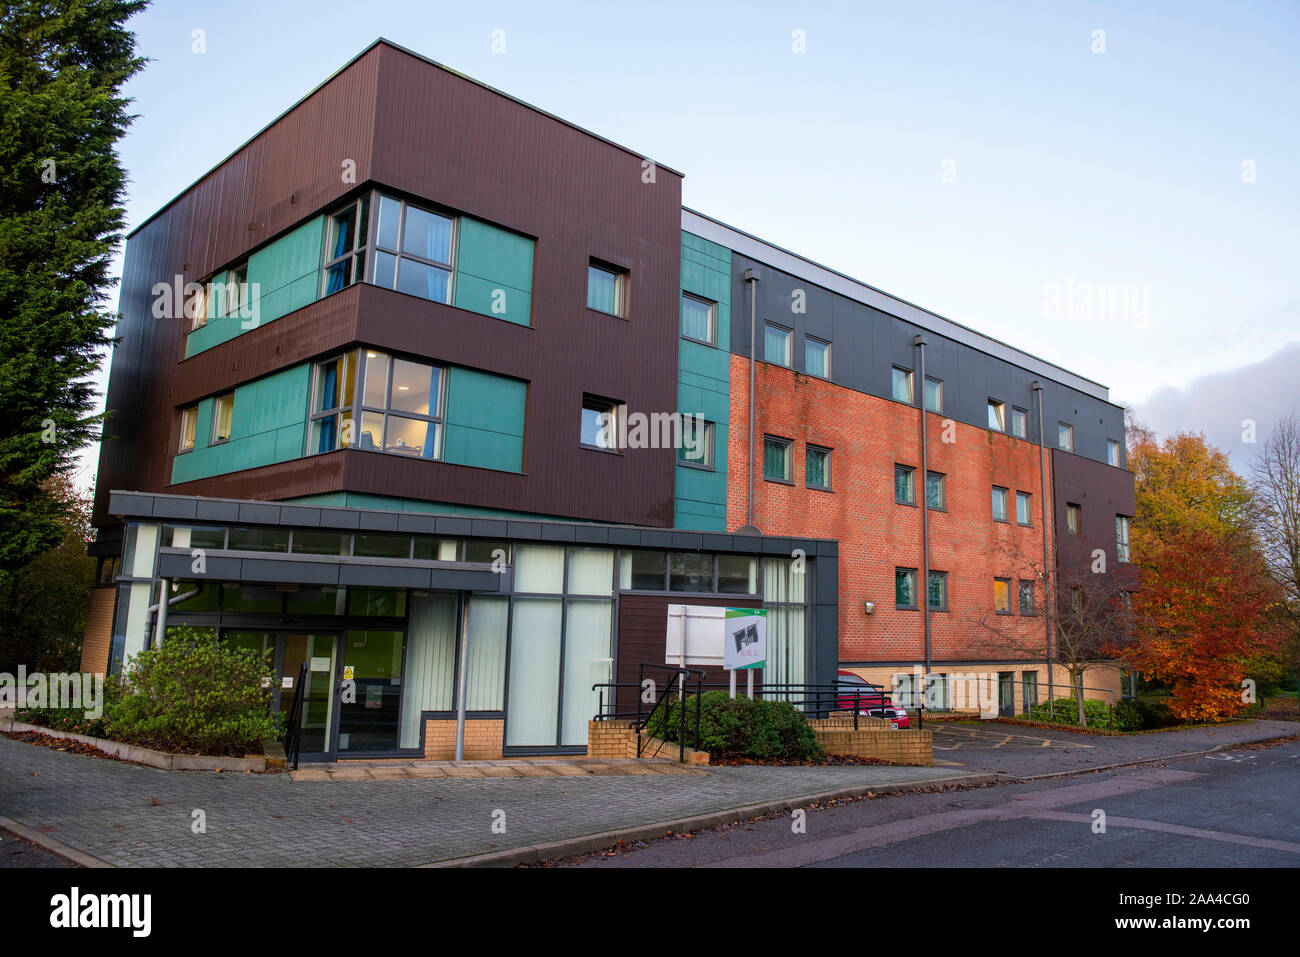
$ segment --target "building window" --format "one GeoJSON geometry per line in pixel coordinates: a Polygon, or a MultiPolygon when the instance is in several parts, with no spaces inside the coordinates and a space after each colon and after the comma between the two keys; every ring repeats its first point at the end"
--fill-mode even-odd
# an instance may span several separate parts
{"type": "Polygon", "coordinates": [[[770,324],[764,324],[764,361],[787,367],[791,366],[791,351],[792,331],[770,324]]]}
{"type": "Polygon", "coordinates": [[[220,306],[220,316],[238,315],[248,304],[248,293],[247,282],[248,264],[245,262],[231,269],[227,274],[227,282],[223,285],[220,306]]]}
{"type": "Polygon", "coordinates": [[[895,588],[896,592],[896,607],[902,609],[917,609],[916,581],[917,577],[917,569],[896,568],[895,588]]]}
{"type": "Polygon", "coordinates": [[[806,483],[808,487],[825,490],[831,490],[831,450],[811,445],[807,445],[806,450],[806,483]]]}
{"type": "Polygon", "coordinates": [[[765,436],[763,454],[763,473],[765,480],[779,482],[792,483],[791,467],[792,449],[792,440],[770,436],[765,436]]]}
{"type": "Polygon", "coordinates": [[[1111,439],[1107,439],[1107,463],[1111,466],[1120,467],[1121,463],[1120,454],[1120,445],[1118,441],[1111,439]]]}
{"type": "Polygon", "coordinates": [[[1021,408],[1013,407],[1011,410],[1011,432],[1015,437],[1027,438],[1027,424],[1028,418],[1027,411],[1021,408]]]}
{"type": "Polygon", "coordinates": [[[216,397],[214,403],[212,433],[210,445],[221,444],[229,441],[231,437],[233,411],[234,393],[230,392],[216,397]]]}
{"type": "Polygon", "coordinates": [[[915,484],[915,469],[907,466],[895,465],[895,498],[897,504],[916,505],[915,484]]]}
{"type": "Polygon", "coordinates": [[[995,521],[1005,522],[1009,521],[1008,512],[1008,489],[995,486],[992,489],[992,516],[995,521]]]}
{"type": "Polygon", "coordinates": [[[1072,535],[1078,535],[1080,530],[1081,518],[1081,507],[1077,504],[1067,503],[1066,510],[1066,524],[1067,532],[1072,535]]]}
{"type": "Polygon", "coordinates": [[[947,611],[948,607],[947,592],[947,583],[948,577],[947,572],[931,570],[928,576],[928,607],[933,610],[947,611]]]}
{"type": "Polygon", "coordinates": [[[708,470],[714,470],[714,423],[703,420],[697,416],[685,415],[681,417],[681,441],[678,451],[678,464],[708,470]]]}
{"type": "Polygon", "coordinates": [[[364,278],[365,256],[369,215],[369,196],[366,195],[330,217],[327,251],[324,273],[324,295],[332,294],[364,278]]]}
{"type": "Polygon", "coordinates": [[[994,609],[997,614],[1011,614],[1010,580],[1006,578],[994,578],[994,609]]]}
{"type": "Polygon", "coordinates": [[[367,349],[362,370],[360,427],[354,444],[363,450],[380,451],[417,458],[436,459],[441,457],[442,394],[443,370],[438,367],[394,357],[367,349]]]}
{"type": "Polygon", "coordinates": [[[1058,423],[1058,448],[1068,452],[1073,452],[1074,448],[1074,431],[1073,426],[1065,423],[1058,423]]]}
{"type": "Polygon", "coordinates": [[[1005,403],[992,399],[988,399],[988,429],[1005,432],[1005,403]]]}
{"type": "Polygon", "coordinates": [[[938,413],[943,412],[943,381],[927,376],[925,380],[925,406],[927,410],[938,413]]]}
{"type": "Polygon", "coordinates": [[[926,500],[928,508],[934,510],[946,510],[946,477],[943,473],[927,472],[926,480],[926,500]]]}
{"type": "Polygon", "coordinates": [[[1126,563],[1130,561],[1129,517],[1117,514],[1115,522],[1116,526],[1116,555],[1117,561],[1126,563]]]}
{"type": "Polygon", "coordinates": [[[619,404],[613,401],[591,396],[584,396],[581,417],[581,446],[608,451],[618,451],[618,420],[619,404]]]}
{"type": "Polygon", "coordinates": [[[588,308],[621,317],[626,316],[626,273],[611,266],[601,265],[592,262],[589,266],[587,304],[588,308]]]}
{"type": "Polygon", "coordinates": [[[211,287],[213,276],[199,284],[199,290],[193,299],[186,297],[183,315],[192,316],[191,332],[203,327],[208,323],[209,318],[208,313],[209,303],[211,299],[211,287]]]}
{"type": "Polygon", "coordinates": [[[894,366],[892,370],[892,397],[898,401],[912,404],[914,400],[913,393],[913,373],[909,370],[894,366]]]}
{"type": "Polygon", "coordinates": [[[1030,493],[1017,491],[1016,496],[1016,516],[1018,524],[1025,526],[1032,526],[1032,497],[1030,493]]]}
{"type": "Polygon", "coordinates": [[[309,421],[309,454],[328,452],[352,444],[352,411],[355,383],[355,353],[349,352],[315,366],[312,410],[309,421]]]}
{"type": "Polygon", "coordinates": [[[711,301],[683,292],[681,302],[681,333],[684,338],[714,346],[716,342],[715,321],[715,304],[711,301]]]}
{"type": "Polygon", "coordinates": [[[806,335],[805,340],[805,371],[810,375],[829,380],[831,376],[831,344],[806,335]]]}
{"type": "Polygon", "coordinates": [[[197,406],[190,406],[181,410],[181,418],[180,441],[178,451],[182,453],[190,451],[194,448],[196,432],[197,412],[197,406]]]}
{"type": "Polygon", "coordinates": [[[1036,614],[1035,605],[1035,583],[1031,580],[1019,580],[1019,608],[1021,616],[1032,616],[1036,614]]]}
{"type": "Polygon", "coordinates": [[[448,216],[418,207],[388,196],[380,196],[379,201],[379,214],[376,228],[373,284],[436,302],[449,303],[451,292],[453,235],[455,220],[448,216]]]}

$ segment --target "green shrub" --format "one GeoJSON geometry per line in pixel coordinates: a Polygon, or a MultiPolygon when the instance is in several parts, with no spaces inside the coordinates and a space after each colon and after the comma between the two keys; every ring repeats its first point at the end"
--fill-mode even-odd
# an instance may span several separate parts
{"type": "Polygon", "coordinates": [[[105,716],[104,727],[110,739],[166,751],[236,757],[259,751],[262,741],[281,737],[282,716],[270,711],[274,673],[262,653],[219,643],[212,635],[189,627],[182,627],[170,632],[162,647],[141,652],[132,659],[130,670],[123,677],[123,693],[105,716]]]}
{"type": "Polygon", "coordinates": [[[14,716],[16,720],[56,730],[95,737],[105,737],[105,718],[120,696],[118,684],[114,678],[106,678],[103,685],[103,700],[100,716],[92,718],[87,716],[88,707],[76,708],[45,707],[16,709],[14,716]]]}
{"type": "MultiPolygon", "coordinates": [[[[824,754],[804,716],[788,702],[756,700],[740,695],[731,700],[727,691],[716,690],[703,693],[700,697],[699,748],[718,758],[743,758],[792,761],[821,760],[824,754]]],[[[648,733],[663,740],[677,742],[681,728],[682,702],[674,701],[655,712],[647,726],[648,733]]],[[[695,729],[696,696],[686,696],[686,745],[693,745],[695,729]]]]}
{"type": "MultiPolygon", "coordinates": [[[[1127,725],[1128,713],[1121,714],[1117,708],[1113,713],[1106,702],[1086,699],[1083,701],[1086,726],[1094,729],[1135,730],[1127,725]]],[[[1054,703],[1054,716],[1049,709],[1049,702],[1043,702],[1036,705],[1031,709],[1029,716],[1031,720],[1057,724],[1078,726],[1078,703],[1076,698],[1057,698],[1054,703]]]]}

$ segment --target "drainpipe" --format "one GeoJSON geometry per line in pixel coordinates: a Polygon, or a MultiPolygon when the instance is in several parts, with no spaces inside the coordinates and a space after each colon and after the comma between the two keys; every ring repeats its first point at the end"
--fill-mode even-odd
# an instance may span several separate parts
{"type": "Polygon", "coordinates": [[[928,597],[929,555],[928,486],[928,449],[927,418],[925,398],[925,338],[919,334],[914,337],[913,342],[919,353],[919,375],[921,386],[920,401],[922,496],[921,506],[923,541],[923,568],[922,572],[925,672],[928,681],[932,665],[931,656],[931,623],[928,597]]]}
{"type": "Polygon", "coordinates": [[[747,285],[751,309],[748,412],[749,420],[749,430],[747,516],[745,531],[749,533],[755,532],[753,516],[754,480],[755,420],[756,311],[756,284],[759,278],[753,269],[747,269],[742,276],[747,285]]]}
{"type": "Polygon", "coordinates": [[[465,703],[467,676],[468,630],[470,608],[469,593],[461,592],[461,622],[457,676],[457,717],[455,761],[464,761],[464,743],[466,710],[465,703]]]}
{"type": "Polygon", "coordinates": [[[166,633],[167,610],[169,606],[168,593],[170,586],[169,580],[165,578],[161,580],[161,596],[156,617],[156,623],[153,647],[161,648],[166,633]]]}
{"type": "Polygon", "coordinates": [[[1042,558],[1044,569],[1045,598],[1044,602],[1045,634],[1047,650],[1049,705],[1049,714],[1054,717],[1054,688],[1053,617],[1053,589],[1054,566],[1050,559],[1047,514],[1048,502],[1046,494],[1046,484],[1047,454],[1045,446],[1045,424],[1043,414],[1043,387],[1036,379],[1030,386],[1036,397],[1039,422],[1041,518],[1042,526],[1042,558]]]}

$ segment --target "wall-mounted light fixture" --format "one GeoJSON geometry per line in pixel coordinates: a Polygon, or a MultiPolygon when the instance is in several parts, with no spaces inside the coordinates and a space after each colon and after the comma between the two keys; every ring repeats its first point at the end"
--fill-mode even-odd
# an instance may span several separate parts
{"type": "Polygon", "coordinates": [[[864,601],[864,613],[867,615],[872,615],[875,610],[875,603],[871,601],[864,601]]]}

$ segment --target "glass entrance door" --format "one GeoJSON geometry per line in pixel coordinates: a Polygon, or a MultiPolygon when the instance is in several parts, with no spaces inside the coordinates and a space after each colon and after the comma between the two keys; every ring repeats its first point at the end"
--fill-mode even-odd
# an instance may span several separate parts
{"type": "Polygon", "coordinates": [[[329,757],[332,751],[330,735],[334,712],[337,656],[336,652],[337,636],[333,634],[285,633],[280,636],[281,647],[280,690],[279,707],[287,722],[300,695],[303,700],[300,719],[301,735],[301,754],[322,754],[329,757]],[[297,687],[304,662],[307,667],[301,687],[297,687]]]}
{"type": "Polygon", "coordinates": [[[399,747],[400,710],[402,691],[405,633],[400,630],[351,630],[345,633],[343,641],[342,692],[339,698],[339,714],[337,740],[338,754],[382,752],[393,751],[399,747]]]}

